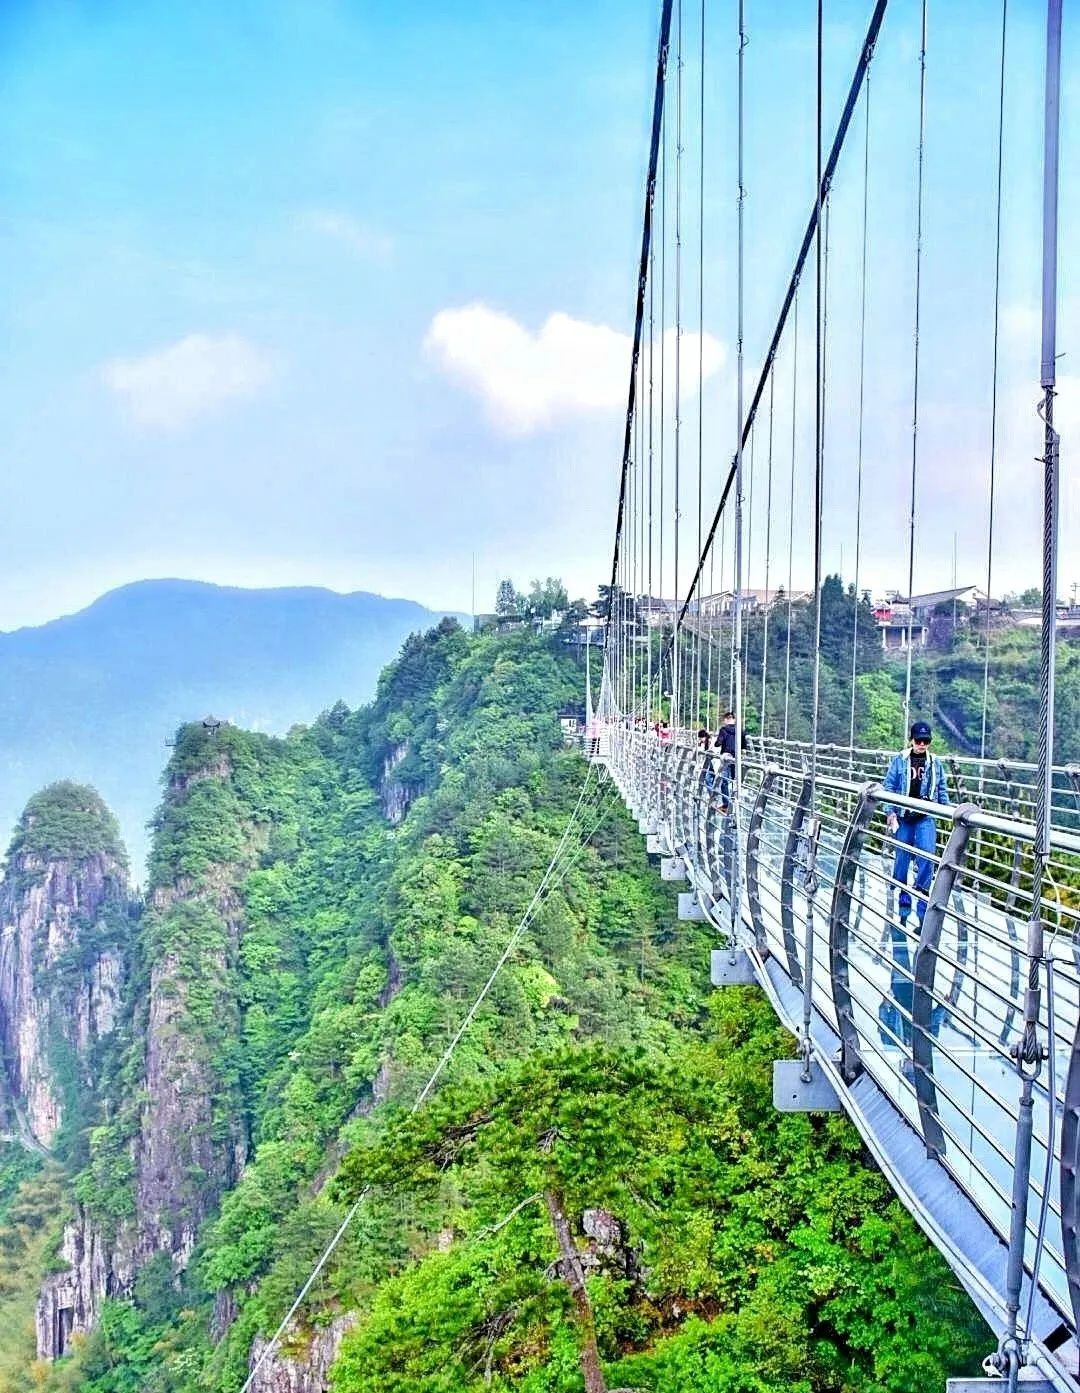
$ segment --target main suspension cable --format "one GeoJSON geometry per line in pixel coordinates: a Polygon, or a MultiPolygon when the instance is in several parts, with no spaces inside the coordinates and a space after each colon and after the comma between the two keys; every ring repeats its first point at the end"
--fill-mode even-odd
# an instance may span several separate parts
{"type": "Polygon", "coordinates": [[[640,354],[644,314],[644,301],[651,243],[655,184],[663,110],[668,48],[673,0],[663,0],[658,47],[650,144],[635,311],[635,321],[620,486],[607,613],[607,626],[610,631],[613,614],[613,600],[617,578],[631,440],[632,424],[636,407],[636,379],[635,370],[640,354]]]}

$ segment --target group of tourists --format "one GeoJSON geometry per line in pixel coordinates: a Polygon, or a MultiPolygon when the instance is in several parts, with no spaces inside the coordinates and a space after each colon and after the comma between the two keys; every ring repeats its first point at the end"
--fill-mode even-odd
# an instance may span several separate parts
{"type": "MultiPolygon", "coordinates": [[[[907,803],[882,803],[888,832],[895,846],[893,879],[899,887],[898,928],[905,929],[914,906],[920,927],[924,917],[933,874],[933,858],[937,834],[935,817],[928,811],[911,806],[911,802],[951,804],[943,762],[930,749],[934,732],[925,720],[917,720],[910,726],[908,747],[891,759],[882,781],[883,791],[911,800],[907,803]],[[909,882],[914,867],[914,897],[909,882]]],[[[723,812],[729,811],[733,768],[738,744],[745,753],[751,746],[745,730],[738,732],[736,712],[727,710],[715,735],[705,727],[697,729],[697,750],[712,756],[705,774],[705,786],[711,792],[719,788],[723,812]]],[[[671,743],[672,732],[668,718],[659,718],[650,727],[659,743],[671,743]]],[[[639,729],[650,729],[644,720],[639,720],[639,729]]]]}

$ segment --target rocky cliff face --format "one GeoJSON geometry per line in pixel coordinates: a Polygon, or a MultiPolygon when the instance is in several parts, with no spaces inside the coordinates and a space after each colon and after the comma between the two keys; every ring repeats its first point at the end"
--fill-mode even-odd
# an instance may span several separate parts
{"type": "Polygon", "coordinates": [[[190,1026],[200,1011],[193,997],[209,988],[216,1027],[238,1029],[238,1011],[227,987],[230,945],[202,954],[201,979],[194,982],[182,953],[169,953],[152,969],[145,1060],[144,1103],[136,1152],[136,1204],[139,1234],[138,1249],[145,1257],[161,1251],[171,1255],[179,1269],[187,1265],[201,1225],[241,1173],[247,1154],[247,1136],[241,1119],[227,1106],[226,1094],[214,1060],[211,1042],[190,1026]]]}
{"type": "Polygon", "coordinates": [[[126,865],[114,820],[95,790],[72,784],[56,784],[32,799],[17,827],[0,890],[0,1034],[4,1052],[6,1093],[21,1129],[44,1148],[52,1148],[65,1117],[78,1109],[92,1088],[95,1048],[115,1027],[126,970],[126,942],[130,913],[126,865]]]}
{"type": "Polygon", "coordinates": [[[211,809],[218,820],[221,852],[231,844],[233,855],[192,870],[183,860],[170,864],[153,889],[144,939],[151,964],[144,1060],[143,1104],[136,1147],[137,1247],[143,1260],[159,1251],[169,1255],[178,1269],[187,1265],[201,1224],[216,1208],[224,1191],[237,1181],[247,1157],[248,1139],[226,1062],[229,1046],[239,1035],[239,1012],[233,976],[245,916],[236,886],[256,863],[266,834],[246,821],[233,791],[234,768],[226,736],[196,733],[187,761],[171,771],[158,841],[186,843],[192,822],[211,809]]]}
{"type": "Polygon", "coordinates": [[[391,824],[397,825],[402,821],[415,796],[415,790],[395,777],[395,771],[409,752],[408,742],[401,742],[395,746],[383,761],[382,775],[380,781],[380,798],[384,815],[391,824]]]}
{"type": "MultiPolygon", "coordinates": [[[[131,1179],[117,1178],[117,1193],[106,1199],[99,1191],[111,1185],[117,1167],[99,1166],[94,1190],[64,1230],[60,1257],[67,1267],[45,1279],[37,1307],[38,1356],[49,1360],[65,1353],[71,1334],[91,1330],[107,1297],[131,1294],[139,1270],[162,1254],[177,1273],[188,1265],[200,1227],[242,1171],[248,1142],[230,1071],[230,1049],[240,1030],[233,972],[243,924],[243,907],[235,887],[256,859],[265,836],[241,820],[242,807],[232,788],[234,770],[226,737],[219,740],[215,730],[189,726],[182,732],[158,824],[157,859],[133,954],[139,964],[129,1005],[136,1027],[125,1072],[140,1083],[109,1102],[114,1115],[127,1121],[117,1164],[131,1179]]],[[[107,987],[119,979],[106,962],[95,961],[87,974],[87,1027],[74,1030],[73,1038],[100,1030],[115,1017],[116,1004],[107,987]]]]}
{"type": "Polygon", "coordinates": [[[109,1296],[125,1294],[130,1291],[135,1275],[132,1248],[107,1242],[90,1221],[80,1205],[74,1221],[65,1226],[58,1260],[66,1266],[45,1279],[38,1298],[35,1323],[38,1358],[57,1359],[68,1351],[72,1334],[89,1332],[96,1323],[103,1301],[109,1296]]]}
{"type": "MultiPolygon", "coordinates": [[[[326,1393],[329,1388],[329,1370],[339,1351],[344,1335],[358,1322],[355,1315],[337,1317],[329,1325],[316,1328],[302,1342],[296,1337],[287,1336],[283,1344],[259,1369],[251,1384],[251,1393],[326,1393]]],[[[251,1368],[256,1368],[266,1346],[266,1341],[260,1338],[252,1345],[251,1368]]]]}

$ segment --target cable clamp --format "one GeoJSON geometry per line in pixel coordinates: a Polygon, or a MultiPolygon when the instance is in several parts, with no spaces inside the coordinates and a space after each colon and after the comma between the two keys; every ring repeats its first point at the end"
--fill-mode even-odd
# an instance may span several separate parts
{"type": "Polygon", "coordinates": [[[1034,1078],[1038,1076],[1042,1065],[1049,1057],[1049,1047],[1036,1038],[1034,1026],[1025,1025],[1021,1039],[1010,1047],[1010,1055],[1016,1063],[1021,1076],[1025,1075],[1025,1065],[1031,1071],[1029,1077],[1034,1078]]]}

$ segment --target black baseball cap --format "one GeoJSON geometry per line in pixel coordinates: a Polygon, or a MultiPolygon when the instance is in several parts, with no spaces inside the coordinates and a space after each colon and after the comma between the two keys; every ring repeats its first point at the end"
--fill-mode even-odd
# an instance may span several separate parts
{"type": "Polygon", "coordinates": [[[910,738],[913,740],[921,740],[930,741],[932,738],[932,730],[930,725],[926,722],[921,720],[913,723],[910,729],[910,738]]]}

